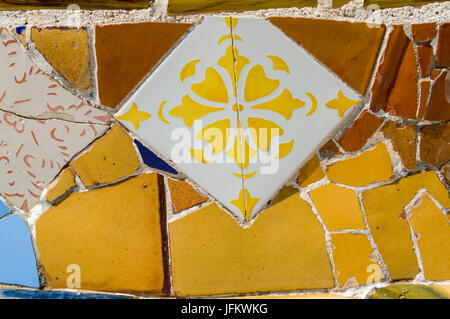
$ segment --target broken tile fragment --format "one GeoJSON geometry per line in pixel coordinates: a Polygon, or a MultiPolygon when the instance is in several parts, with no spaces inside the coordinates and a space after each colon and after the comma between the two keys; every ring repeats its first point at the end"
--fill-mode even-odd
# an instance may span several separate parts
{"type": "Polygon", "coordinates": [[[72,189],[77,185],[75,179],[75,175],[72,169],[70,167],[63,170],[58,178],[49,185],[49,190],[45,196],[48,201],[53,203],[55,201],[68,193],[72,189]]]}
{"type": "Polygon", "coordinates": [[[91,76],[89,60],[89,49],[87,32],[85,28],[76,29],[60,28],[39,28],[33,27],[31,30],[31,39],[34,43],[37,50],[39,50],[49,63],[73,85],[79,89],[86,89],[90,87],[91,83],[91,76]]]}
{"type": "Polygon", "coordinates": [[[40,287],[36,259],[31,238],[31,233],[25,223],[18,215],[14,214],[0,219],[0,284],[7,284],[24,286],[36,288],[40,287]]]}
{"type": "Polygon", "coordinates": [[[147,23],[136,23],[96,26],[95,33],[95,43],[97,66],[98,89],[101,104],[115,108],[144,77],[190,28],[192,24],[180,23],[168,23],[151,22],[147,23]]]}
{"type": "Polygon", "coordinates": [[[298,179],[297,180],[298,185],[303,188],[324,178],[325,176],[324,172],[320,164],[320,163],[319,159],[317,155],[314,155],[300,170],[298,179]]]}
{"type": "Polygon", "coordinates": [[[436,23],[432,22],[433,23],[427,23],[413,24],[411,27],[413,40],[416,42],[428,42],[432,40],[436,37],[437,32],[436,27],[436,23]]]}
{"type": "Polygon", "coordinates": [[[327,158],[331,158],[335,156],[335,155],[339,155],[342,154],[333,139],[331,139],[326,143],[319,149],[318,153],[321,159],[327,158]]]}
{"type": "Polygon", "coordinates": [[[411,215],[409,218],[410,223],[418,244],[422,261],[424,274],[426,279],[434,281],[446,280],[450,280],[450,249],[449,245],[450,239],[450,229],[449,224],[444,214],[427,194],[423,193],[418,202],[411,207],[411,215]]]}
{"type": "Polygon", "coordinates": [[[420,83],[419,88],[420,92],[419,99],[419,107],[417,113],[417,118],[422,120],[424,116],[427,108],[429,96],[430,94],[431,81],[429,80],[421,80],[420,83]]]}
{"type": "Polygon", "coordinates": [[[146,0],[113,0],[103,1],[81,0],[17,0],[13,1],[0,1],[0,10],[29,10],[48,9],[67,9],[69,5],[78,5],[83,10],[106,9],[144,9],[149,7],[149,2],[146,0]]]}
{"type": "Polygon", "coordinates": [[[40,196],[45,187],[50,183],[67,163],[79,152],[94,139],[103,134],[107,127],[103,125],[84,124],[58,120],[36,120],[22,117],[0,110],[0,130],[3,134],[0,138],[0,185],[0,193],[13,205],[27,212],[35,205],[40,202],[40,196]]]}
{"type": "Polygon", "coordinates": [[[338,143],[342,146],[343,149],[349,152],[354,152],[362,148],[365,144],[368,139],[375,133],[382,123],[383,119],[364,110],[354,121],[350,127],[346,131],[343,136],[339,139],[338,143]]]}
{"type": "Polygon", "coordinates": [[[204,202],[208,200],[208,197],[202,195],[197,192],[191,185],[184,181],[171,179],[168,179],[168,184],[171,196],[171,199],[174,210],[175,213],[194,206],[204,202]]]}
{"type": "Polygon", "coordinates": [[[372,183],[390,180],[392,176],[392,167],[389,153],[386,146],[382,143],[377,143],[374,147],[356,156],[340,161],[329,166],[326,173],[329,180],[333,182],[355,187],[364,186],[372,183]]]}
{"type": "Polygon", "coordinates": [[[403,178],[391,184],[368,190],[363,193],[363,204],[367,219],[368,224],[375,242],[392,279],[392,280],[411,279],[415,277],[419,271],[416,254],[413,249],[413,244],[409,227],[404,209],[413,199],[420,188],[424,188],[439,202],[445,207],[450,207],[450,201],[448,193],[444,185],[443,185],[434,171],[427,171],[403,178]]]}
{"type": "Polygon", "coordinates": [[[0,48],[0,110],[7,111],[22,116],[30,118],[43,119],[51,119],[56,118],[72,122],[99,124],[105,124],[110,122],[110,116],[106,111],[95,108],[73,95],[44,73],[35,65],[27,55],[22,46],[8,33],[6,29],[0,27],[0,34],[3,44],[0,48]]]}
{"type": "Polygon", "coordinates": [[[448,186],[450,186],[450,162],[447,162],[447,163],[443,165],[440,171],[443,176],[444,179],[448,186]]]}
{"type": "Polygon", "coordinates": [[[427,77],[430,71],[431,65],[431,63],[433,59],[433,48],[431,45],[427,45],[423,46],[418,45],[416,48],[417,48],[417,56],[419,68],[420,77],[422,78],[427,77]]]}
{"type": "Polygon", "coordinates": [[[385,287],[379,288],[375,288],[367,295],[371,299],[448,299],[448,295],[436,288],[436,286],[423,285],[413,284],[397,284],[385,287]]]}
{"type": "Polygon", "coordinates": [[[316,289],[334,287],[334,282],[331,267],[325,245],[325,236],[322,226],[307,203],[296,193],[267,209],[259,215],[252,225],[247,228],[243,228],[225,212],[215,204],[211,204],[169,224],[174,295],[181,296],[205,295],[305,289],[316,289]]]}
{"type": "Polygon", "coordinates": [[[276,8],[290,8],[295,7],[299,8],[306,7],[317,7],[317,0],[271,0],[267,1],[251,0],[242,1],[224,0],[197,0],[191,1],[181,0],[169,0],[167,11],[169,15],[189,14],[213,12],[223,12],[230,11],[234,12],[247,11],[276,8]]]}
{"type": "Polygon", "coordinates": [[[420,130],[420,135],[421,139],[420,146],[420,156],[421,160],[430,164],[438,168],[440,168],[443,163],[450,161],[450,122],[445,123],[423,126],[420,130]]]}
{"type": "Polygon", "coordinates": [[[409,41],[403,31],[403,27],[400,25],[395,25],[392,31],[389,35],[389,38],[381,61],[376,72],[374,81],[371,89],[370,104],[371,111],[377,112],[381,110],[385,110],[390,91],[396,79],[399,68],[409,41]]]}
{"type": "Polygon", "coordinates": [[[0,199],[0,218],[10,213],[11,212],[7,205],[3,202],[4,201],[0,199]]]}
{"type": "Polygon", "coordinates": [[[364,95],[369,82],[382,40],[384,35],[385,29],[383,25],[370,28],[366,23],[356,23],[319,19],[277,17],[273,17],[268,20],[282,30],[288,36],[300,45],[356,90],[364,95]]]}
{"type": "Polygon", "coordinates": [[[134,142],[136,145],[138,149],[144,163],[148,166],[152,168],[154,168],[158,170],[167,172],[175,175],[179,173],[172,167],[150,150],[137,140],[135,138],[134,142]]]}
{"type": "Polygon", "coordinates": [[[442,24],[439,28],[438,37],[438,41],[436,53],[436,66],[439,67],[450,67],[450,40],[449,42],[450,36],[450,23],[446,23],[442,24]]]}
{"type": "Polygon", "coordinates": [[[417,76],[416,59],[412,42],[410,40],[399,67],[396,78],[390,91],[385,111],[392,115],[399,116],[411,119],[415,119],[417,110],[417,99],[418,95],[417,76]]]}
{"type": "Polygon", "coordinates": [[[68,288],[68,284],[76,284],[79,273],[79,287],[71,286],[71,288],[78,288],[86,290],[124,292],[136,291],[161,294],[163,290],[164,280],[161,227],[160,222],[160,191],[157,173],[141,175],[115,185],[79,193],[73,193],[58,205],[53,206],[40,217],[36,224],[36,237],[38,249],[48,285],[52,288],[68,288]]]}
{"type": "Polygon", "coordinates": [[[365,229],[363,217],[358,198],[356,194],[353,190],[330,183],[311,191],[310,194],[312,200],[319,214],[323,220],[329,231],[336,231],[350,229],[365,229]]]}
{"type": "Polygon", "coordinates": [[[445,121],[450,120],[450,72],[447,70],[441,72],[439,76],[435,80],[433,84],[428,107],[425,116],[425,120],[438,121],[445,121]]]}
{"type": "Polygon", "coordinates": [[[10,29],[10,31],[15,38],[26,48],[28,48],[28,45],[26,35],[26,26],[21,26],[17,27],[10,29]]]}
{"type": "Polygon", "coordinates": [[[404,167],[408,169],[415,169],[417,164],[416,161],[417,135],[416,126],[402,123],[398,123],[393,121],[388,121],[382,127],[381,131],[385,137],[391,140],[393,149],[398,153],[402,161],[404,167]]]}
{"type": "Polygon", "coordinates": [[[381,268],[378,262],[372,258],[373,250],[367,236],[363,234],[339,233],[331,234],[331,239],[333,255],[333,259],[336,271],[338,283],[341,288],[347,288],[365,284],[367,283],[379,281],[383,278],[381,268]]]}
{"type": "Polygon", "coordinates": [[[133,141],[126,131],[120,125],[115,124],[107,134],[93,144],[91,149],[82,154],[73,161],[70,165],[80,178],[84,185],[88,187],[101,184],[110,183],[135,173],[139,168],[139,162],[133,145],[133,141]]]}

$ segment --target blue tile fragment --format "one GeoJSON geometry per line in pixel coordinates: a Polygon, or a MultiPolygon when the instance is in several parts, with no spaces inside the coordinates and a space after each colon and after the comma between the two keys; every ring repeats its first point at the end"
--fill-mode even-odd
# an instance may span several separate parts
{"type": "Polygon", "coordinates": [[[172,167],[150,150],[137,140],[134,140],[134,142],[137,146],[143,160],[146,165],[153,168],[173,174],[178,174],[178,172],[172,167]]]}
{"type": "Polygon", "coordinates": [[[10,211],[8,207],[0,200],[0,218],[10,213],[10,211]]]}
{"type": "Polygon", "coordinates": [[[0,298],[23,299],[131,299],[133,296],[123,295],[100,294],[88,293],[72,292],[60,291],[36,290],[14,289],[9,289],[7,290],[0,290],[0,298]]]}
{"type": "Polygon", "coordinates": [[[19,34],[23,34],[21,33],[25,30],[26,26],[18,26],[20,27],[16,27],[16,33],[19,34]]]}
{"type": "Polygon", "coordinates": [[[39,281],[35,255],[32,244],[30,231],[24,221],[18,215],[14,214],[0,220],[0,283],[18,285],[36,288],[39,288],[39,281]]]}

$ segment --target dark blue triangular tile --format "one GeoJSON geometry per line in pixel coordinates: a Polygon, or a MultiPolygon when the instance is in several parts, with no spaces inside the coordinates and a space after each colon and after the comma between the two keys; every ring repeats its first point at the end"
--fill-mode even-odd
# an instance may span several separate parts
{"type": "Polygon", "coordinates": [[[178,172],[172,167],[150,150],[137,140],[133,140],[137,146],[143,160],[146,165],[153,168],[173,174],[178,174],[178,172]]]}

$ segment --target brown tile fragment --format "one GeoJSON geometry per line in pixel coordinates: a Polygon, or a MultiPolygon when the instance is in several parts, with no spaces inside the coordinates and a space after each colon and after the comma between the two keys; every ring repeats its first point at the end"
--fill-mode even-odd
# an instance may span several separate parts
{"type": "Polygon", "coordinates": [[[445,23],[439,27],[438,40],[436,55],[436,66],[439,67],[450,67],[450,23],[445,23]]]}
{"type": "MultiPolygon", "coordinates": [[[[444,179],[448,186],[450,186],[450,161],[443,165],[440,171],[441,174],[443,175],[444,179]]],[[[449,212],[448,214],[450,214],[449,212]]]]}
{"type": "Polygon", "coordinates": [[[268,20],[282,30],[288,36],[313,55],[351,86],[362,94],[365,94],[385,31],[385,26],[370,28],[366,23],[352,23],[348,22],[319,19],[274,17],[268,20]]]}
{"type": "Polygon", "coordinates": [[[446,162],[450,161],[450,122],[446,123],[432,125],[428,125],[421,128],[420,133],[421,138],[420,149],[420,157],[422,161],[426,162],[435,166],[435,167],[439,167],[446,162]]]}
{"type": "Polygon", "coordinates": [[[450,71],[445,70],[437,77],[433,84],[429,103],[427,111],[425,117],[426,120],[437,121],[443,121],[450,120],[450,71]]]}
{"type": "Polygon", "coordinates": [[[168,178],[168,186],[170,190],[172,203],[174,208],[174,212],[178,212],[204,202],[209,198],[204,196],[203,196],[196,191],[191,185],[186,182],[182,181],[175,180],[168,178]]]}
{"type": "Polygon", "coordinates": [[[420,74],[421,78],[427,77],[430,71],[432,59],[433,59],[433,47],[429,45],[424,45],[426,46],[417,46],[417,55],[420,74]]]}
{"type": "Polygon", "coordinates": [[[404,33],[402,25],[395,25],[389,37],[389,39],[381,62],[377,70],[371,90],[370,103],[370,107],[372,111],[377,112],[380,110],[385,110],[389,94],[390,91],[395,81],[398,70],[404,54],[408,45],[408,39],[404,33]]]}
{"type": "Polygon", "coordinates": [[[421,80],[420,85],[419,107],[418,109],[417,116],[418,119],[422,119],[426,111],[426,109],[428,104],[429,92],[430,94],[431,81],[429,80],[421,80]]]}
{"type": "Polygon", "coordinates": [[[416,168],[416,155],[417,135],[416,126],[408,125],[401,123],[397,123],[392,121],[388,121],[381,130],[383,132],[384,136],[390,139],[392,143],[394,151],[396,151],[400,156],[403,163],[404,167],[408,169],[412,169],[416,168]]]}
{"type": "Polygon", "coordinates": [[[433,40],[436,36],[437,32],[436,27],[436,23],[432,22],[434,23],[427,23],[415,24],[411,25],[412,31],[413,40],[417,42],[427,42],[433,40]]]}
{"type": "Polygon", "coordinates": [[[321,159],[322,158],[332,158],[333,156],[342,154],[333,139],[331,139],[321,147],[318,153],[321,159]]]}
{"type": "Polygon", "coordinates": [[[349,152],[353,152],[358,150],[365,145],[366,141],[372,136],[379,127],[383,121],[383,119],[364,110],[346,131],[343,135],[338,142],[342,147],[345,150],[349,152]]]}
{"type": "Polygon", "coordinates": [[[32,28],[31,33],[31,39],[34,43],[36,47],[53,67],[67,79],[71,84],[80,89],[86,89],[90,87],[91,83],[91,76],[89,60],[89,55],[88,36],[85,28],[78,29],[58,28],[48,28],[42,29],[36,28],[32,28]]]}
{"type": "Polygon", "coordinates": [[[433,80],[434,80],[441,74],[442,70],[443,69],[432,69],[430,73],[430,79],[433,80]]]}
{"type": "Polygon", "coordinates": [[[102,104],[115,108],[152,68],[187,31],[191,26],[191,24],[179,23],[162,23],[151,22],[147,23],[136,23],[96,26],[96,39],[95,43],[98,69],[97,72],[100,101],[102,104]]]}
{"type": "Polygon", "coordinates": [[[417,81],[417,76],[416,60],[412,42],[410,40],[398,71],[397,76],[391,91],[387,102],[386,111],[387,112],[393,115],[412,119],[416,119],[418,90],[417,81]]]}

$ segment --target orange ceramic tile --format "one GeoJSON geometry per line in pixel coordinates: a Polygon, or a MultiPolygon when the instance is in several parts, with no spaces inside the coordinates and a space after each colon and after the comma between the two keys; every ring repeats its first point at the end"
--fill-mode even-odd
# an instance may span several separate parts
{"type": "Polygon", "coordinates": [[[299,197],[299,192],[294,194],[262,212],[250,227],[243,228],[225,212],[215,204],[211,204],[201,209],[173,222],[169,225],[173,289],[174,293],[179,296],[256,292],[322,288],[334,287],[334,282],[330,262],[325,246],[325,236],[322,226],[308,204],[299,197]]]}
{"type": "Polygon", "coordinates": [[[95,45],[97,60],[98,89],[101,103],[108,106],[115,108],[141,80],[176,43],[187,31],[191,26],[191,24],[179,23],[161,23],[151,22],[145,23],[117,24],[113,25],[97,26],[95,31],[96,37],[95,45]]]}
{"type": "Polygon", "coordinates": [[[191,185],[183,181],[175,180],[168,178],[168,186],[170,190],[171,195],[171,199],[173,206],[174,212],[178,212],[204,202],[208,200],[208,198],[198,193],[191,185]]]}
{"type": "Polygon", "coordinates": [[[392,143],[393,148],[400,156],[403,164],[405,168],[410,169],[416,168],[416,158],[417,136],[416,126],[411,125],[407,125],[403,123],[397,123],[392,121],[388,121],[381,130],[385,137],[390,139],[392,143]]]}
{"type": "Polygon", "coordinates": [[[399,67],[408,44],[408,39],[404,33],[402,25],[395,25],[389,36],[389,39],[380,64],[375,75],[375,79],[371,88],[370,105],[371,110],[377,112],[380,110],[385,110],[390,90],[394,84],[399,67]]]}
{"type": "Polygon", "coordinates": [[[70,164],[80,178],[84,185],[88,187],[95,185],[113,182],[117,180],[132,174],[139,168],[139,163],[132,140],[126,131],[120,125],[116,124],[112,128],[106,135],[94,143],[89,151],[85,152],[77,158],[70,164]]]}
{"type": "Polygon", "coordinates": [[[367,140],[373,135],[383,122],[383,119],[364,110],[354,121],[341,138],[338,142],[341,145],[343,149],[349,152],[354,152],[362,148],[365,144],[367,140]]]}
{"type": "Polygon", "coordinates": [[[412,32],[413,40],[417,42],[427,42],[433,40],[436,36],[437,32],[436,27],[436,23],[423,23],[419,24],[414,24],[411,26],[412,32]]]}
{"type": "Polygon", "coordinates": [[[446,70],[441,72],[439,76],[436,79],[433,84],[428,107],[425,116],[425,120],[439,121],[443,121],[450,120],[450,91],[449,87],[450,79],[450,72],[446,70]]]}
{"type": "Polygon", "coordinates": [[[407,177],[388,185],[368,190],[363,193],[363,204],[370,230],[376,243],[385,264],[393,280],[408,279],[414,278],[419,271],[416,254],[414,253],[410,230],[406,218],[404,207],[410,203],[420,188],[424,188],[445,207],[450,207],[450,200],[446,189],[434,171],[427,171],[407,177]]]}
{"type": "Polygon", "coordinates": [[[417,56],[419,68],[420,76],[421,77],[423,78],[428,76],[431,67],[431,63],[433,59],[433,48],[431,45],[419,46],[418,44],[417,49],[417,56]]]}
{"type": "Polygon", "coordinates": [[[384,34],[385,30],[384,26],[370,28],[366,23],[352,23],[348,22],[319,19],[293,18],[280,17],[273,17],[268,20],[281,29],[284,33],[310,53],[356,90],[364,95],[369,82],[376,59],[384,34]]]}
{"type": "Polygon", "coordinates": [[[68,192],[77,185],[75,181],[75,175],[72,169],[69,167],[62,171],[57,179],[51,183],[48,187],[49,190],[45,196],[48,202],[53,202],[60,198],[68,192]]]}
{"type": "Polygon", "coordinates": [[[430,73],[430,79],[432,80],[436,80],[437,77],[442,73],[442,69],[432,69],[430,73]]]}
{"type": "Polygon", "coordinates": [[[377,182],[390,180],[392,173],[392,167],[389,153],[386,147],[383,143],[379,143],[371,149],[366,151],[359,155],[333,164],[329,166],[326,173],[329,180],[333,182],[355,187],[362,186],[377,182]]]}
{"type": "Polygon", "coordinates": [[[416,119],[418,90],[417,81],[417,75],[416,60],[412,42],[410,40],[398,70],[397,76],[394,82],[387,101],[386,112],[394,115],[412,119],[416,119]]]}
{"type": "Polygon", "coordinates": [[[328,142],[319,149],[318,153],[321,158],[332,158],[333,156],[342,154],[336,144],[333,139],[330,139],[328,142]]]}
{"type": "Polygon", "coordinates": [[[439,67],[450,67],[450,23],[444,23],[439,27],[438,40],[436,55],[436,66],[439,67]]]}
{"type": "Polygon", "coordinates": [[[420,156],[421,160],[435,166],[439,168],[442,165],[450,160],[450,122],[445,123],[425,126],[421,128],[420,133],[421,138],[420,147],[420,156]]]}
{"type": "Polygon", "coordinates": [[[76,288],[76,282],[81,289],[121,292],[142,291],[160,294],[163,290],[164,280],[162,241],[160,218],[160,193],[157,173],[144,174],[113,186],[72,194],[58,205],[52,207],[39,218],[36,224],[36,237],[38,249],[48,285],[53,288],[76,288]]]}
{"type": "Polygon", "coordinates": [[[371,282],[380,281],[382,278],[382,274],[380,265],[373,257],[373,249],[371,246],[367,236],[362,234],[339,233],[337,234],[331,234],[331,239],[333,250],[333,259],[336,271],[338,283],[341,288],[348,288],[353,286],[362,285],[371,282]]]}
{"type": "Polygon", "coordinates": [[[422,261],[425,278],[432,281],[446,280],[450,280],[450,249],[449,245],[450,239],[450,229],[449,224],[445,217],[444,213],[440,210],[429,196],[424,193],[416,204],[411,209],[411,214],[409,220],[418,244],[422,261]]]}
{"type": "Polygon", "coordinates": [[[85,28],[78,29],[58,28],[46,28],[44,29],[32,28],[31,33],[31,39],[34,43],[36,47],[53,67],[67,79],[71,84],[80,89],[86,89],[90,87],[91,83],[91,76],[89,60],[89,55],[88,36],[85,28]]]}
{"type": "Polygon", "coordinates": [[[429,96],[431,84],[431,80],[422,80],[421,79],[419,89],[420,87],[419,106],[417,116],[418,119],[422,119],[425,114],[428,103],[429,96]]]}
{"type": "Polygon", "coordinates": [[[330,183],[311,191],[310,194],[315,206],[323,220],[329,231],[337,231],[347,229],[365,229],[363,217],[360,207],[357,195],[353,190],[341,187],[331,183],[330,183]]]}
{"type": "Polygon", "coordinates": [[[316,182],[324,178],[325,176],[324,172],[320,164],[320,163],[319,159],[317,155],[314,155],[300,170],[298,179],[297,180],[298,185],[302,187],[306,187],[311,184],[316,182]]]}

